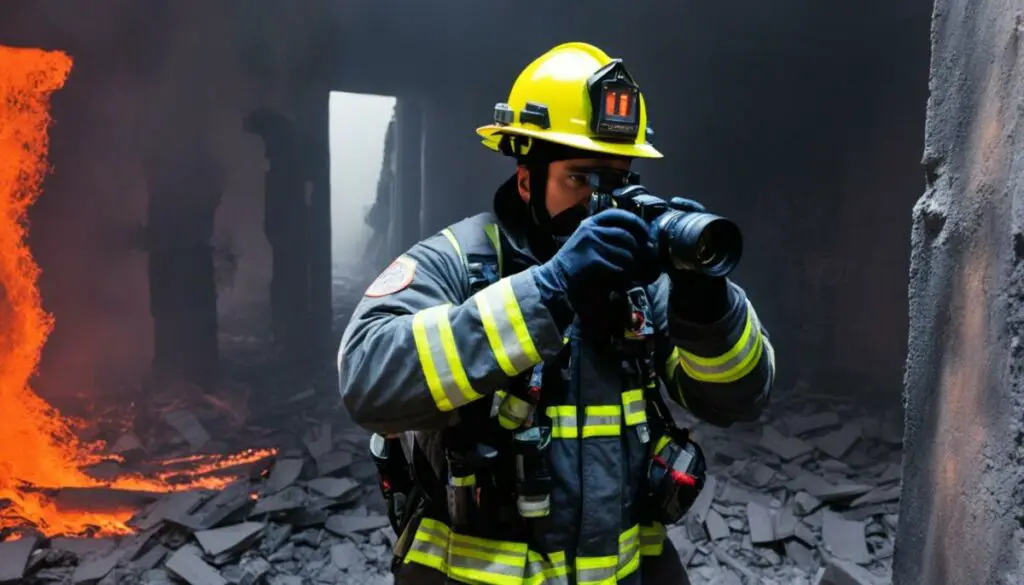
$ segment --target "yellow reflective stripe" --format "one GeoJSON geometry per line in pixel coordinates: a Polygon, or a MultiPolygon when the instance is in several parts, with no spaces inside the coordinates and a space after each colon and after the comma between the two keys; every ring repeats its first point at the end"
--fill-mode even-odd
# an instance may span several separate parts
{"type": "Polygon", "coordinates": [[[547,560],[539,552],[528,551],[528,562],[524,581],[524,585],[569,585],[569,570],[564,552],[558,552],[547,555],[547,560]]]}
{"type": "Polygon", "coordinates": [[[490,240],[497,256],[499,277],[504,274],[503,267],[503,261],[500,237],[497,224],[487,224],[484,228],[486,234],[490,240]]]}
{"type": "Polygon", "coordinates": [[[576,562],[576,575],[578,585],[613,585],[617,584],[618,556],[591,557],[577,557],[576,562]]]}
{"type": "Polygon", "coordinates": [[[450,228],[446,228],[441,232],[448,240],[453,247],[460,258],[459,259],[464,261],[462,253],[461,248],[454,234],[450,228]]]}
{"type": "Polygon", "coordinates": [[[504,373],[509,376],[515,376],[541,361],[532,339],[509,279],[503,279],[474,295],[475,300],[488,341],[496,360],[504,373]]]}
{"type": "Polygon", "coordinates": [[[563,405],[561,406],[548,406],[545,410],[545,415],[551,419],[552,429],[552,438],[565,439],[575,439],[579,437],[578,430],[577,407],[569,405],[563,405]]]}
{"type": "Polygon", "coordinates": [[[621,432],[621,406],[617,405],[609,405],[605,406],[585,406],[585,413],[583,433],[583,438],[606,436],[618,436],[621,432]]]}
{"type": "Polygon", "coordinates": [[[637,570],[639,566],[640,560],[639,526],[635,526],[620,535],[619,544],[618,567],[616,573],[616,580],[622,579],[637,570]]]}
{"type": "Polygon", "coordinates": [[[498,415],[499,423],[503,428],[510,430],[517,428],[528,418],[531,413],[531,407],[530,403],[514,395],[507,394],[499,405],[498,415]]]}
{"type": "Polygon", "coordinates": [[[670,437],[666,435],[661,437],[655,445],[654,453],[659,456],[663,448],[668,445],[671,441],[670,437]]]}
{"type": "MultiPolygon", "coordinates": [[[[525,543],[491,540],[454,533],[447,525],[432,519],[423,519],[420,524],[404,561],[425,565],[463,582],[490,585],[568,585],[570,571],[564,552],[555,552],[545,555],[529,550],[525,543]]],[[[575,561],[576,582],[580,585],[613,585],[639,569],[641,556],[656,556],[661,554],[665,538],[665,529],[661,524],[650,526],[634,526],[619,535],[619,555],[596,557],[578,557],[575,561]]]]}
{"type": "Polygon", "coordinates": [[[412,328],[418,356],[425,379],[435,403],[441,411],[449,411],[481,397],[471,386],[460,358],[448,315],[451,305],[442,305],[420,311],[414,315],[412,328]]]}
{"type": "Polygon", "coordinates": [[[450,481],[451,485],[455,487],[470,487],[476,485],[476,481],[475,474],[471,474],[467,476],[451,476],[450,481]]]}
{"type": "Polygon", "coordinates": [[[680,351],[679,347],[674,347],[666,361],[665,368],[666,378],[673,381],[680,361],[679,355],[680,351]]]}
{"type": "Polygon", "coordinates": [[[664,542],[666,537],[666,529],[661,523],[655,523],[649,526],[640,526],[639,530],[640,554],[643,556],[660,556],[663,551],[664,542]]]}
{"type": "Polygon", "coordinates": [[[633,389],[622,393],[622,401],[625,426],[633,426],[647,422],[646,411],[646,406],[643,389],[633,389]]]}
{"type": "Polygon", "coordinates": [[[678,352],[679,364],[689,377],[697,381],[715,383],[726,383],[739,380],[755,368],[763,352],[762,336],[756,315],[751,304],[747,301],[746,321],[740,337],[730,350],[717,357],[701,357],[680,348],[678,352]]]}
{"type": "Polygon", "coordinates": [[[429,519],[424,519],[418,528],[406,560],[432,567],[456,579],[471,583],[479,583],[487,585],[521,585],[526,566],[527,544],[484,539],[454,533],[445,524],[429,519]]]}

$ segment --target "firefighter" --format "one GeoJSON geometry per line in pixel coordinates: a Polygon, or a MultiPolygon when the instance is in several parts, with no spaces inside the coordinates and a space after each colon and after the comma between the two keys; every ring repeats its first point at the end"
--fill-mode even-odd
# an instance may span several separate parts
{"type": "Polygon", "coordinates": [[[496,105],[493,123],[477,129],[486,146],[517,159],[516,173],[497,189],[493,210],[464,220],[415,245],[386,268],[367,289],[343,336],[338,363],[343,400],[355,423],[373,432],[377,460],[401,460],[399,468],[382,466],[382,485],[389,502],[404,502],[392,517],[398,534],[395,567],[397,584],[474,583],[497,585],[583,585],[688,583],[672,543],[665,544],[665,525],[679,520],[701,488],[703,471],[700,452],[672,422],[659,389],[698,417],[718,426],[757,419],[768,400],[774,374],[774,354],[765,331],[744,291],[726,278],[661,268],[650,244],[648,223],[619,208],[591,214],[587,204],[595,192],[636,180],[629,170],[632,159],[662,157],[648,140],[646,104],[622,62],[585,43],[568,43],[556,47],[530,64],[517,79],[506,102],[496,105]]]}

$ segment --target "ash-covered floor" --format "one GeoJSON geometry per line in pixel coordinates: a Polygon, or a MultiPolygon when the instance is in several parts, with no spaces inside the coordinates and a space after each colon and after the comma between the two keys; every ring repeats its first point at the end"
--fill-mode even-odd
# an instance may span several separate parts
{"type": "MultiPolygon", "coordinates": [[[[179,583],[194,585],[375,585],[393,582],[388,569],[395,535],[387,525],[372,463],[365,452],[367,433],[350,425],[336,398],[321,390],[316,397],[297,392],[254,412],[253,419],[266,419],[260,412],[278,412],[276,441],[283,446],[267,474],[265,465],[253,467],[250,477],[218,492],[200,490],[166,495],[144,507],[130,523],[139,531],[131,537],[81,539],[29,537],[0,543],[0,583],[125,585],[179,583]]],[[[694,585],[773,584],[871,585],[888,583],[900,488],[901,406],[865,410],[856,396],[844,399],[800,389],[779,396],[760,424],[720,429],[697,423],[680,413],[681,421],[691,423],[709,458],[711,480],[685,521],[668,529],[669,541],[682,553],[694,585]]]]}

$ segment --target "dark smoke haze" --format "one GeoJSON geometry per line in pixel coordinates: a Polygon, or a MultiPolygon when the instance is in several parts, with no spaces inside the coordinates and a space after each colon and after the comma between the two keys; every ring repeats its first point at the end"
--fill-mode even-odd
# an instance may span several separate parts
{"type": "MultiPolygon", "coordinates": [[[[211,153],[225,187],[216,213],[214,243],[222,252],[218,305],[223,334],[264,335],[270,254],[263,228],[264,143],[243,129],[243,118],[257,108],[277,109],[300,121],[314,119],[330,90],[388,94],[414,104],[422,114],[426,148],[422,218],[425,232],[484,209],[511,164],[477,144],[472,129],[488,121],[494,102],[503,100],[519,69],[559,41],[586,40],[625,60],[646,93],[657,144],[667,158],[641,165],[646,185],[659,194],[692,196],[742,224],[748,247],[737,278],[746,287],[776,339],[783,381],[808,378],[816,391],[898,392],[906,347],[907,287],[911,206],[924,187],[920,158],[927,84],[929,2],[925,0],[677,2],[557,3],[535,2],[328,2],[103,0],[84,9],[79,3],[19,0],[0,4],[0,43],[67,50],[77,61],[69,83],[55,98],[51,159],[56,169],[33,212],[32,247],[44,271],[41,283],[45,306],[56,314],[57,325],[43,356],[41,389],[50,398],[90,395],[144,374],[152,358],[152,327],[142,227],[148,220],[145,169],[180,146],[211,153]]],[[[179,212],[183,226],[194,203],[183,187],[179,212]]]]}

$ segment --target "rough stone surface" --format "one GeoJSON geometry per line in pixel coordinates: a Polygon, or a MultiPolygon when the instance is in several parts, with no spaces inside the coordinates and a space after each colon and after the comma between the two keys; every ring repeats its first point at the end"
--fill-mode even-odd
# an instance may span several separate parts
{"type": "Polygon", "coordinates": [[[933,47],[924,157],[928,188],[915,206],[910,281],[910,333],[906,380],[906,437],[900,518],[893,573],[895,585],[1003,584],[1024,582],[1024,532],[1020,520],[1024,506],[1024,462],[1021,457],[1024,440],[1024,344],[1024,126],[1024,0],[936,0],[932,30],[933,47]]]}

